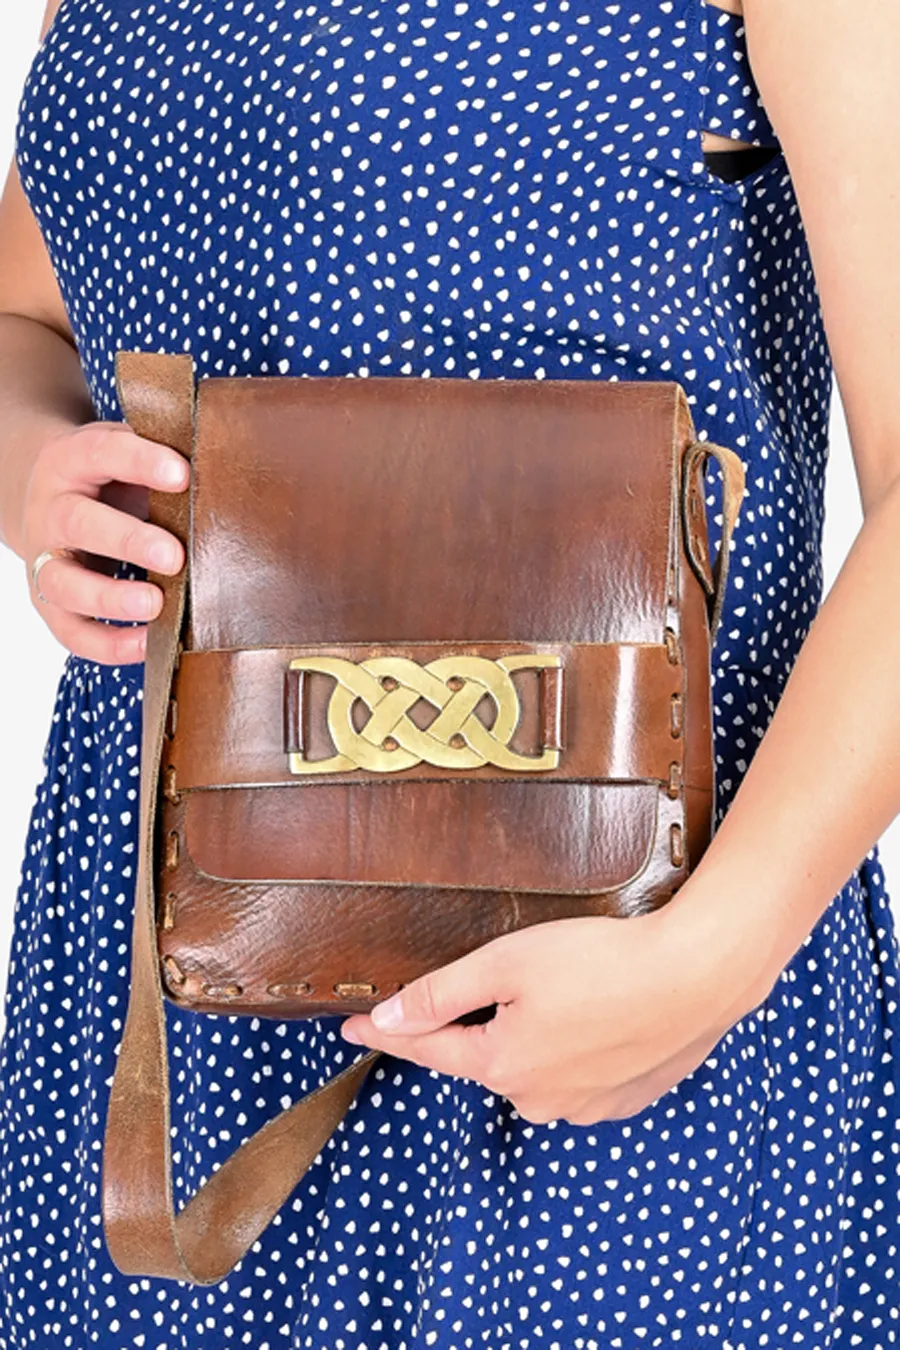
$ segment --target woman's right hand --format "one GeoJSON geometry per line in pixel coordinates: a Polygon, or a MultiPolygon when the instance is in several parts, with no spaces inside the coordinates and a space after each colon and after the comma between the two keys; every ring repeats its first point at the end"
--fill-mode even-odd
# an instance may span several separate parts
{"type": "Polygon", "coordinates": [[[140,437],[124,422],[96,421],[77,425],[48,439],[37,453],[25,492],[20,539],[33,603],[56,638],[76,656],[113,666],[143,661],[147,623],[134,626],[134,620],[149,621],[161,611],[162,589],[148,581],[114,578],[70,558],[52,558],[39,569],[41,600],[29,576],[32,563],[46,549],[68,549],[132,563],[167,575],[175,575],[184,564],[184,547],[173,534],[147,521],[148,489],[179,492],[189,485],[189,465],[182,455],[168,446],[140,437]],[[98,622],[101,618],[131,621],[124,627],[98,622]]]}

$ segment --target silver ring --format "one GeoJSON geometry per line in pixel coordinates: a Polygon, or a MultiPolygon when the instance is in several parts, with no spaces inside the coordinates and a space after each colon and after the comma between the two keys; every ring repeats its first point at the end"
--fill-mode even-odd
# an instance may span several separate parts
{"type": "Polygon", "coordinates": [[[51,558],[71,558],[75,556],[72,550],[66,549],[45,549],[33,561],[30,568],[31,579],[35,589],[38,600],[47,604],[47,599],[40,590],[38,578],[42,568],[51,558]]]}

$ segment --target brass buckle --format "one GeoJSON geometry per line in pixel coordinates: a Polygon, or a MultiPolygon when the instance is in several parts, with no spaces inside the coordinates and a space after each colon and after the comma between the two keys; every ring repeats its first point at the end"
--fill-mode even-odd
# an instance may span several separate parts
{"type": "Polygon", "coordinates": [[[475,655],[446,655],[423,664],[404,656],[381,655],[355,662],[339,656],[302,656],[289,661],[288,670],[326,674],[337,680],[327,706],[327,726],[337,754],[310,761],[301,751],[289,751],[289,769],[294,774],[331,773],[360,769],[378,773],[396,772],[423,762],[446,769],[470,769],[489,764],[504,770],[523,772],[547,771],[558,767],[560,751],[557,746],[543,746],[538,755],[524,755],[508,748],[520,716],[519,696],[509,672],[521,669],[560,669],[560,654],[525,652],[493,659],[475,655]],[[426,729],[420,728],[405,714],[421,698],[440,710],[426,729]],[[489,729],[473,711],[486,693],[493,699],[497,716],[489,729]],[[351,714],[356,698],[368,705],[371,715],[361,730],[355,728],[351,714]]]}

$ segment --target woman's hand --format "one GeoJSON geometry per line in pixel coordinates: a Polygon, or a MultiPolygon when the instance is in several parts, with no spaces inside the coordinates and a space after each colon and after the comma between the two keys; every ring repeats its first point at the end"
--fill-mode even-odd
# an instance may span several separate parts
{"type": "Polygon", "coordinates": [[[30,566],[43,550],[66,549],[132,563],[170,576],[178,573],[184,562],[184,547],[172,534],[146,521],[148,488],[177,492],[187,488],[190,466],[173,448],[140,437],[123,422],[93,421],[50,437],[36,456],[24,499],[21,537],[33,603],[57,639],[75,655],[106,664],[129,664],[144,659],[146,625],[121,627],[102,623],[97,619],[152,620],[162,606],[162,589],[150,582],[111,577],[72,558],[51,558],[40,570],[41,601],[30,579],[30,566]]]}
{"type": "Polygon", "coordinates": [[[635,1115],[702,1063],[728,1029],[764,999],[773,982],[761,969],[759,953],[764,943],[754,945],[727,916],[734,896],[704,893],[699,868],[665,907],[650,914],[623,919],[590,916],[543,922],[502,936],[463,957],[412,982],[367,1015],[348,1016],[341,1028],[345,1038],[439,1071],[476,1080],[495,1093],[507,1097],[526,1120],[541,1124],[557,1118],[583,1125],[635,1115]],[[492,1021],[474,1025],[447,1025],[462,1014],[497,1002],[497,1012],[492,1021]],[[391,1029],[377,1027],[372,1017],[390,1006],[402,1010],[403,1022],[391,1029]]]}

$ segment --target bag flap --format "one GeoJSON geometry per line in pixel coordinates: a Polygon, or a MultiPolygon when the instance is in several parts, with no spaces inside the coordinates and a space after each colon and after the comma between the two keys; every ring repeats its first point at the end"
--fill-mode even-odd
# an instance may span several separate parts
{"type": "Polygon", "coordinates": [[[199,871],[226,881],[310,881],[579,893],[617,889],[640,875],[655,853],[661,783],[682,761],[682,742],[672,730],[673,700],[683,698],[683,670],[663,644],[684,411],[677,384],[314,378],[200,380],[192,477],[189,629],[175,692],[179,720],[170,744],[172,770],[186,795],[184,844],[199,871]],[[449,655],[497,665],[517,654],[524,668],[502,672],[512,694],[479,673],[435,686],[429,660],[449,655]],[[407,755],[399,771],[372,773],[366,766],[367,739],[407,755]],[[382,657],[408,662],[375,696],[365,661],[382,657]],[[306,669],[299,687],[290,665],[304,654],[346,664],[306,669]],[[542,653],[559,658],[544,674],[527,660],[542,653]],[[412,755],[434,727],[432,759],[412,755]]]}
{"type": "Polygon", "coordinates": [[[218,378],[199,380],[193,460],[189,648],[203,649],[325,642],[519,641],[660,642],[663,634],[673,501],[677,500],[679,386],[668,382],[559,381],[314,377],[218,378]]]}

